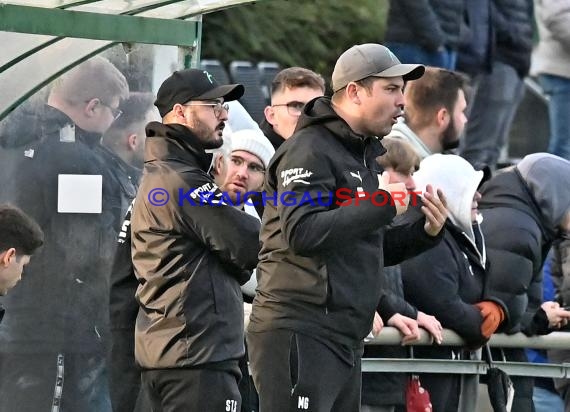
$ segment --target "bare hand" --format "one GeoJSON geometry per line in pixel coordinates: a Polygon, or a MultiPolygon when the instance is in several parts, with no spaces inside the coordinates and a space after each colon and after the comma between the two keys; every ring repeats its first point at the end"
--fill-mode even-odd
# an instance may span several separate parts
{"type": "Polygon", "coordinates": [[[375,313],[373,323],[372,333],[374,337],[378,336],[384,326],[383,322],[380,316],[376,311],[375,313]]]}
{"type": "Polygon", "coordinates": [[[420,311],[418,311],[417,319],[418,325],[428,331],[432,336],[437,344],[441,344],[443,340],[443,328],[441,324],[436,317],[428,315],[420,311]]]}
{"type": "Polygon", "coordinates": [[[405,345],[411,342],[419,340],[420,335],[419,332],[418,322],[411,318],[402,315],[397,313],[388,320],[387,324],[396,328],[404,335],[402,340],[402,344],[405,345]]]}
{"type": "Polygon", "coordinates": [[[382,173],[381,178],[379,184],[379,189],[384,190],[389,192],[392,198],[393,203],[397,211],[397,216],[403,213],[407,210],[409,203],[409,197],[408,192],[404,183],[389,183],[390,177],[389,173],[385,171],[382,173]]]}
{"type": "Polygon", "coordinates": [[[437,192],[437,197],[434,193],[434,189],[431,185],[427,185],[426,190],[423,195],[423,201],[424,205],[420,208],[426,217],[426,221],[424,228],[427,234],[431,236],[437,236],[443,227],[448,216],[447,203],[446,199],[442,191],[438,189],[437,192]]]}
{"type": "Polygon", "coordinates": [[[549,323],[549,327],[552,329],[559,329],[568,324],[568,322],[570,319],[570,312],[561,307],[557,302],[548,301],[543,303],[541,307],[545,312],[547,316],[549,323]]]}

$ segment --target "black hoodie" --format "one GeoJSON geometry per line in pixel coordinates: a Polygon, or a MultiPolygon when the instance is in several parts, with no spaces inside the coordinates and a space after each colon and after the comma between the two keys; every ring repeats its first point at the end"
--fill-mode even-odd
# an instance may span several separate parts
{"type": "MultiPolygon", "coordinates": [[[[429,237],[423,229],[424,218],[411,224],[386,230],[396,213],[394,205],[375,206],[371,201],[361,201],[357,206],[353,199],[358,189],[371,193],[378,192],[379,181],[376,157],[385,152],[377,137],[359,135],[352,131],[347,123],[334,112],[329,98],[319,97],[309,102],[299,120],[296,133],[282,144],[272,159],[267,171],[265,185],[267,201],[260,236],[263,243],[257,270],[258,286],[248,331],[255,332],[285,328],[353,347],[358,347],[371,328],[374,313],[381,294],[381,276],[385,258],[387,264],[395,264],[436,244],[440,237],[429,237]],[[336,192],[341,188],[350,193],[351,205],[339,206],[342,200],[336,192]],[[290,192],[286,199],[297,204],[289,207],[280,198],[284,192],[290,192]],[[301,198],[313,200],[301,205],[301,198]],[[271,199],[277,195],[277,206],[271,199]]],[[[389,200],[390,194],[383,192],[389,200]]]]}

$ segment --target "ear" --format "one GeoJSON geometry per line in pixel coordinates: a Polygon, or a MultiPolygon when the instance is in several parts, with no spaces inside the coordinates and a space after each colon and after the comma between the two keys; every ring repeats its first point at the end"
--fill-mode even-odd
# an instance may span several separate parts
{"type": "Polygon", "coordinates": [[[449,113],[447,109],[443,107],[438,110],[436,114],[436,118],[437,124],[439,128],[446,128],[449,123],[450,119],[449,113]]]}
{"type": "Polygon", "coordinates": [[[184,112],[185,107],[181,104],[177,103],[173,106],[172,113],[178,118],[184,118],[185,116],[185,110],[184,112]]]}
{"type": "Polygon", "coordinates": [[[354,82],[349,82],[347,86],[346,85],[346,89],[345,93],[349,100],[356,104],[360,104],[361,102],[359,95],[358,97],[359,86],[354,82]]]}
{"type": "Polygon", "coordinates": [[[92,99],[88,101],[84,108],[84,114],[88,117],[92,117],[95,115],[95,111],[97,107],[101,105],[100,99],[96,98],[92,98],[92,99]]]}
{"type": "Polygon", "coordinates": [[[7,267],[16,256],[16,252],[15,248],[9,248],[1,254],[0,255],[0,265],[7,267]]]}
{"type": "Polygon", "coordinates": [[[214,167],[215,174],[219,176],[222,176],[223,172],[223,167],[224,157],[223,155],[219,155],[215,160],[214,167]]]}
{"type": "Polygon", "coordinates": [[[264,114],[267,121],[269,123],[270,123],[273,127],[276,123],[274,108],[271,106],[266,106],[264,110],[264,114]]]}
{"type": "Polygon", "coordinates": [[[132,151],[135,151],[138,144],[138,139],[137,134],[133,133],[128,136],[127,141],[128,148],[132,151]]]}

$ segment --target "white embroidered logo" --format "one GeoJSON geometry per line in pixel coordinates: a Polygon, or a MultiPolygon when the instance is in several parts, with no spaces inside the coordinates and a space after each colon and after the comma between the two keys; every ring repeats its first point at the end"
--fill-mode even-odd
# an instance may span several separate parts
{"type": "Polygon", "coordinates": [[[303,168],[294,168],[292,169],[288,169],[281,172],[281,178],[283,179],[282,186],[286,187],[292,182],[300,183],[308,185],[311,184],[307,180],[303,180],[310,177],[314,173],[310,171],[303,168]]]}
{"type": "Polygon", "coordinates": [[[298,409],[302,409],[307,410],[309,409],[309,398],[307,397],[299,396],[298,399],[298,409]]]}
{"type": "Polygon", "coordinates": [[[203,71],[204,73],[207,77],[209,81],[209,82],[213,84],[213,77],[209,72],[205,71],[203,71]]]}
{"type": "Polygon", "coordinates": [[[209,182],[193,190],[190,196],[192,199],[210,203],[211,204],[225,204],[221,198],[222,193],[218,191],[218,186],[214,183],[209,182]]]}
{"type": "Polygon", "coordinates": [[[362,179],[360,175],[360,171],[356,171],[358,172],[350,172],[350,175],[355,178],[359,180],[361,185],[363,184],[363,183],[362,179]]]}

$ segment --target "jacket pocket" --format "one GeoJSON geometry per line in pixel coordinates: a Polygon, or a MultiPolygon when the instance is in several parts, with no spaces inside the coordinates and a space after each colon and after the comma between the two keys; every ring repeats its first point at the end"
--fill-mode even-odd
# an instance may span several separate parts
{"type": "Polygon", "coordinates": [[[214,308],[216,313],[226,313],[230,312],[243,311],[243,300],[240,287],[239,282],[224,271],[219,263],[215,261],[209,261],[208,267],[212,293],[214,300],[214,308]]]}

